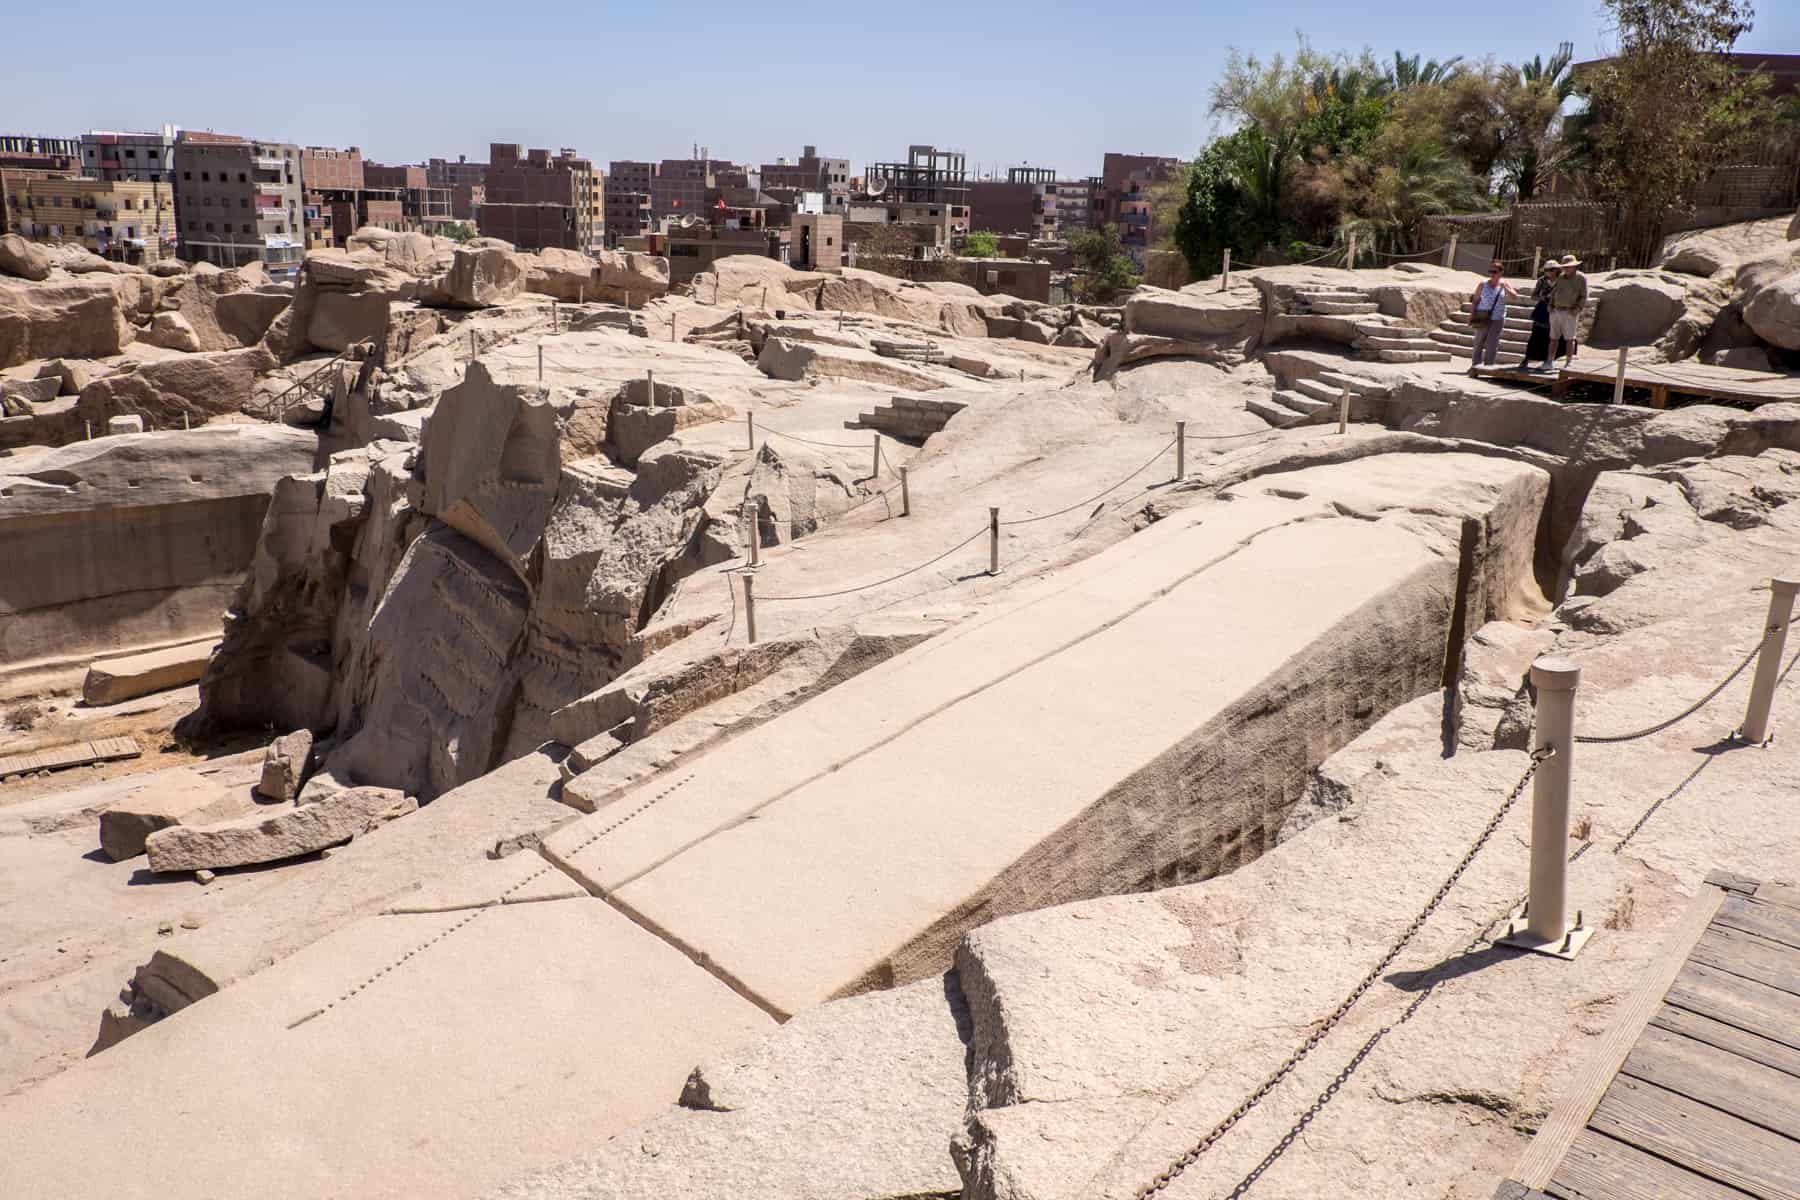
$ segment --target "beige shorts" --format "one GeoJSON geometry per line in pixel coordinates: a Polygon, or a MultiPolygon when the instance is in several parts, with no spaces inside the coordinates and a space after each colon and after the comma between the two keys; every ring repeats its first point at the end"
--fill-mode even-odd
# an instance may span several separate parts
{"type": "Polygon", "coordinates": [[[1552,309],[1549,314],[1549,335],[1552,341],[1560,338],[1572,342],[1578,341],[1579,336],[1579,314],[1578,310],[1552,309]]]}

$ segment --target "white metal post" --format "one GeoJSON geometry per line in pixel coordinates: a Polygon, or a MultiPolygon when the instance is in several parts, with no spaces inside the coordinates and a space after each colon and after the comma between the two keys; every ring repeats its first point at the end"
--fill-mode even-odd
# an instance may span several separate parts
{"type": "Polygon", "coordinates": [[[540,341],[537,347],[537,381],[541,389],[543,381],[543,348],[540,341]]]}
{"type": "Polygon", "coordinates": [[[1573,758],[1573,710],[1582,669],[1571,658],[1545,655],[1532,664],[1529,677],[1537,693],[1533,752],[1552,750],[1550,756],[1539,763],[1534,777],[1528,901],[1523,930],[1511,925],[1504,943],[1563,958],[1573,958],[1591,934],[1578,917],[1574,927],[1567,921],[1567,870],[1570,800],[1573,758]]]}
{"type": "Polygon", "coordinates": [[[747,544],[747,558],[751,566],[760,566],[760,533],[757,520],[757,507],[755,501],[745,501],[741,511],[741,518],[743,522],[747,544]]]}
{"type": "Polygon", "coordinates": [[[654,370],[646,368],[646,404],[649,409],[654,410],[656,405],[654,387],[654,370]]]}
{"type": "Polygon", "coordinates": [[[1349,420],[1351,393],[1347,387],[1340,390],[1339,405],[1339,427],[1338,431],[1340,435],[1347,434],[1347,428],[1349,420]]]}
{"type": "Polygon", "coordinates": [[[755,605],[753,589],[754,575],[748,572],[742,574],[746,615],[747,637],[749,643],[755,644],[757,636],[755,614],[755,605]]]}
{"type": "Polygon", "coordinates": [[[904,465],[899,468],[900,480],[901,484],[902,516],[910,516],[910,499],[908,475],[908,468],[904,465]]]}
{"type": "Polygon", "coordinates": [[[469,360],[472,361],[476,354],[476,335],[474,329],[471,328],[469,332],[469,360]]]}
{"type": "Polygon", "coordinates": [[[1623,404],[1625,389],[1625,376],[1627,361],[1627,348],[1622,346],[1617,350],[1617,361],[1615,383],[1613,394],[1613,404],[1618,405],[1623,404]]]}
{"type": "Polygon", "coordinates": [[[1778,577],[1771,581],[1771,602],[1746,716],[1740,734],[1745,741],[1760,743],[1767,739],[1773,696],[1779,673],[1796,594],[1800,589],[1800,578],[1778,577]]]}
{"type": "Polygon", "coordinates": [[[1458,235],[1453,232],[1445,249],[1445,257],[1442,265],[1447,268],[1452,268],[1455,264],[1458,242],[1458,235]]]}
{"type": "Polygon", "coordinates": [[[871,479],[878,478],[881,468],[881,437],[878,432],[873,435],[873,453],[871,479]]]}
{"type": "Polygon", "coordinates": [[[560,332],[560,326],[557,302],[553,299],[551,304],[552,328],[553,334],[560,332]]]}
{"type": "Polygon", "coordinates": [[[1185,480],[1185,421],[1176,421],[1176,461],[1175,480],[1179,482],[1185,480]]]}
{"type": "Polygon", "coordinates": [[[1534,250],[1532,276],[1535,287],[1535,282],[1538,278],[1541,270],[1542,250],[1542,246],[1536,246],[1534,250]]]}
{"type": "Polygon", "coordinates": [[[1223,250],[1223,262],[1220,288],[1221,292],[1228,290],[1229,284],[1231,264],[1231,252],[1229,246],[1223,250]]]}
{"type": "Polygon", "coordinates": [[[999,571],[999,507],[990,507],[990,575],[997,575],[999,571]]]}

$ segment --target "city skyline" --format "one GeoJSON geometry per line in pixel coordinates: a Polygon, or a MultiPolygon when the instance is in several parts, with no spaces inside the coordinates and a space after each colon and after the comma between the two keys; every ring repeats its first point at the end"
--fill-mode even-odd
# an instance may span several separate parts
{"type": "MultiPolygon", "coordinates": [[[[355,42],[284,48],[280,78],[298,88],[269,87],[268,60],[232,50],[260,30],[277,39],[282,24],[267,14],[192,4],[146,37],[146,48],[207,69],[133,73],[130,89],[69,91],[66,58],[86,48],[65,25],[34,9],[15,18],[14,33],[43,52],[17,64],[5,122],[11,132],[75,137],[89,129],[154,129],[165,123],[305,145],[360,148],[366,158],[385,163],[423,162],[432,157],[485,161],[490,141],[571,148],[595,162],[685,158],[698,143],[718,158],[755,165],[798,156],[804,144],[850,160],[854,173],[924,142],[965,152],[972,176],[1024,163],[1054,168],[1063,178],[1097,174],[1105,151],[1191,157],[1217,129],[1207,110],[1207,91],[1232,46],[1264,56],[1291,50],[1301,29],[1316,50],[1518,59],[1572,40],[1579,60],[1606,50],[1599,6],[1520,0],[1502,29],[1485,28],[1453,8],[1415,2],[1352,10],[1306,0],[1274,9],[1217,11],[1146,3],[1111,25],[1092,27],[1090,10],[1004,3],[967,8],[922,1],[912,24],[860,37],[861,19],[746,25],[736,10],[707,2],[684,7],[678,20],[610,5],[568,14],[509,13],[505,29],[419,30],[412,14],[376,5],[359,10],[355,42]],[[417,65],[414,78],[395,74],[396,61],[417,65]],[[818,30],[810,42],[791,36],[798,27],[818,30]],[[819,64],[818,73],[792,69],[803,60],[819,64]]],[[[1800,48],[1800,13],[1765,4],[1741,50],[1779,52],[1800,48]]],[[[785,11],[799,15],[841,11],[804,2],[785,11]]],[[[476,19],[476,9],[452,6],[445,20],[476,19]]]]}

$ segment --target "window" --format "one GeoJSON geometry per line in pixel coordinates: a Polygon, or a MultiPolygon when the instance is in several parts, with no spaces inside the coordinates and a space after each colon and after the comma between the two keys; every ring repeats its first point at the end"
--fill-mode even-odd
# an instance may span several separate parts
{"type": "Polygon", "coordinates": [[[204,227],[207,232],[214,232],[214,224],[211,222],[206,222],[204,227]]]}
{"type": "Polygon", "coordinates": [[[247,174],[241,171],[238,176],[238,180],[241,184],[247,182],[247,174]]]}
{"type": "Polygon", "coordinates": [[[247,197],[240,197],[240,208],[249,208],[247,197]]]}
{"type": "Polygon", "coordinates": [[[134,149],[127,149],[124,153],[124,157],[134,159],[136,158],[136,153],[134,149]]]}
{"type": "Polygon", "coordinates": [[[187,223],[187,228],[191,233],[197,229],[197,221],[190,219],[187,223]]]}
{"type": "Polygon", "coordinates": [[[243,224],[241,227],[241,232],[247,234],[252,232],[251,226],[248,224],[243,224]]]}
{"type": "Polygon", "coordinates": [[[192,171],[183,171],[183,180],[192,181],[192,171]]]}

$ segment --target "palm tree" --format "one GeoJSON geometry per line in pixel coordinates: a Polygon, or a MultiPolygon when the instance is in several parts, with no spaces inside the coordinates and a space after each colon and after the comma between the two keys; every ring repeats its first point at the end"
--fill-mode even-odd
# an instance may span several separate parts
{"type": "Polygon", "coordinates": [[[1442,83],[1456,73],[1464,58],[1458,55],[1442,61],[1431,59],[1421,61],[1421,55],[1417,54],[1407,57],[1395,50],[1393,64],[1384,74],[1383,81],[1388,91],[1401,92],[1417,87],[1442,83]]]}
{"type": "Polygon", "coordinates": [[[1470,211],[1482,207],[1479,183],[1459,157],[1435,143],[1417,143],[1406,147],[1395,161],[1376,169],[1360,216],[1344,223],[1338,234],[1343,241],[1353,232],[1361,243],[1396,255],[1417,251],[1422,224],[1426,217],[1470,211]]]}
{"type": "Polygon", "coordinates": [[[1530,201],[1541,184],[1567,160],[1569,150],[1564,136],[1563,108],[1574,92],[1575,83],[1572,72],[1573,43],[1565,41],[1546,62],[1537,56],[1514,67],[1516,78],[1503,102],[1506,118],[1502,149],[1497,165],[1520,201],[1530,201]]]}

